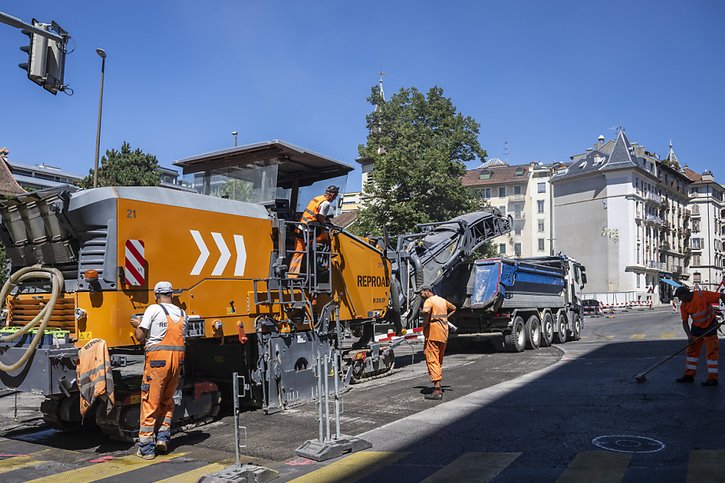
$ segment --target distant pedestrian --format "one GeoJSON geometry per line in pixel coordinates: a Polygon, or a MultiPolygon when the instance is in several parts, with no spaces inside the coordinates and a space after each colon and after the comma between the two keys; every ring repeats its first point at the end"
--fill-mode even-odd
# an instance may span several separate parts
{"type": "Polygon", "coordinates": [[[706,365],[708,374],[706,380],[701,383],[705,386],[718,386],[718,374],[719,342],[717,332],[718,327],[716,313],[713,305],[725,300],[725,294],[699,290],[692,292],[682,285],[676,289],[675,296],[681,301],[680,306],[683,328],[687,335],[689,344],[686,357],[686,369],[684,375],[675,381],[679,383],[686,383],[693,382],[696,372],[703,343],[706,347],[706,365]],[[688,318],[692,318],[692,327],[688,323],[688,318]]]}
{"type": "Polygon", "coordinates": [[[423,315],[424,353],[430,378],[434,386],[432,392],[425,395],[425,399],[442,400],[442,390],[441,386],[442,376],[442,365],[449,332],[448,323],[448,317],[456,311],[455,306],[443,298],[434,294],[429,285],[422,285],[419,290],[421,297],[425,300],[422,311],[423,315]]]}

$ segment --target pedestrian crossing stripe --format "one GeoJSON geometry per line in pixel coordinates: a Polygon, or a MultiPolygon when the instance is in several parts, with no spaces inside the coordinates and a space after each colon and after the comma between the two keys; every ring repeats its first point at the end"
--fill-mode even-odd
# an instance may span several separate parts
{"type": "Polygon", "coordinates": [[[343,481],[350,483],[361,479],[395,462],[409,454],[404,452],[382,452],[366,451],[353,454],[291,481],[294,483],[312,483],[335,482],[343,481]]]}
{"type": "Polygon", "coordinates": [[[578,453],[557,481],[557,483],[578,483],[584,481],[594,481],[604,483],[617,483],[623,480],[631,459],[632,453],[609,452],[611,451],[598,450],[578,453]]]}
{"type": "Polygon", "coordinates": [[[159,456],[152,460],[144,460],[135,455],[131,455],[112,459],[106,462],[97,463],[48,476],[29,481],[35,482],[54,483],[74,483],[79,481],[90,482],[119,475],[127,472],[154,465],[155,464],[186,455],[188,453],[175,453],[173,454],[159,456]]]}
{"type": "Polygon", "coordinates": [[[30,455],[23,455],[10,457],[0,460],[0,474],[6,473],[20,469],[37,465],[44,462],[36,457],[50,450],[42,450],[30,455]]]}
{"type": "Polygon", "coordinates": [[[424,480],[423,483],[443,483],[453,481],[489,481],[494,478],[514,461],[522,453],[492,453],[470,452],[465,454],[424,480]]]}
{"type": "Polygon", "coordinates": [[[687,483],[698,483],[722,481],[723,475],[725,475],[725,450],[694,450],[690,452],[688,464],[689,471],[688,472],[687,483]]]}
{"type": "Polygon", "coordinates": [[[158,481],[155,483],[195,483],[202,477],[209,474],[218,472],[226,468],[228,466],[218,463],[211,463],[213,464],[206,465],[199,468],[158,481]]]}

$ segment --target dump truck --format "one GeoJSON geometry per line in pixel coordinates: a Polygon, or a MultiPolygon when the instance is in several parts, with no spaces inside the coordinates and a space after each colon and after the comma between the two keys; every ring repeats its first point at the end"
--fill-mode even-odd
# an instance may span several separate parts
{"type": "Polygon", "coordinates": [[[173,298],[188,316],[183,383],[175,405],[173,431],[208,422],[218,414],[223,398],[231,395],[234,374],[243,401],[270,414],[320,397],[315,362],[332,353],[343,370],[327,377],[345,385],[390,373],[396,360],[392,348],[373,340],[378,327],[391,327],[400,335],[412,322],[420,301],[413,295],[420,269],[450,274],[468,250],[499,234],[509,221],[496,211],[486,211],[442,225],[436,230],[426,226],[415,243],[393,250],[378,241],[357,236],[333,225],[303,224],[298,220],[305,203],[331,183],[342,184],[352,167],[283,141],[275,140],[213,152],[177,161],[186,182],[169,187],[106,187],[84,190],[63,186],[0,201],[0,237],[10,261],[10,277],[2,290],[5,324],[0,330],[0,388],[39,393],[46,397],[40,408],[47,424],[62,429],[97,423],[104,433],[115,439],[132,440],[138,432],[143,347],[135,338],[129,318],[142,313],[154,300],[153,287],[159,280],[170,280],[177,292],[173,298]],[[76,371],[79,349],[93,339],[103,339],[109,348],[116,401],[109,412],[106,404],[98,404],[82,419],[76,371]],[[295,237],[303,237],[306,247],[301,271],[290,274],[289,263],[295,252],[295,237]],[[450,255],[450,264],[436,268],[428,255],[443,250],[450,255]],[[322,232],[329,234],[330,245],[314,243],[322,232]]]}
{"type": "Polygon", "coordinates": [[[493,258],[477,260],[463,269],[452,283],[440,286],[440,293],[451,300],[458,308],[453,321],[457,329],[455,337],[463,337],[473,335],[498,335],[504,349],[513,352],[520,352],[527,348],[537,349],[541,346],[550,346],[553,342],[564,343],[568,340],[580,340],[583,319],[582,290],[586,281],[585,266],[563,255],[556,256],[512,259],[504,258],[493,258]]]}

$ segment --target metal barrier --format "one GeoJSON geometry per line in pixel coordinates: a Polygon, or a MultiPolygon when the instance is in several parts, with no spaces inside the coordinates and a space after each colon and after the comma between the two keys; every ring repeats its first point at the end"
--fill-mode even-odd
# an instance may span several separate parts
{"type": "Polygon", "coordinates": [[[346,454],[366,449],[372,447],[371,443],[361,439],[341,434],[340,425],[340,416],[343,411],[340,388],[340,351],[332,348],[328,353],[318,355],[316,362],[316,369],[318,380],[318,439],[308,440],[295,450],[297,455],[316,461],[325,461],[346,454]],[[332,435],[331,428],[332,423],[330,411],[330,390],[329,383],[330,375],[334,381],[333,401],[335,431],[332,435]]]}

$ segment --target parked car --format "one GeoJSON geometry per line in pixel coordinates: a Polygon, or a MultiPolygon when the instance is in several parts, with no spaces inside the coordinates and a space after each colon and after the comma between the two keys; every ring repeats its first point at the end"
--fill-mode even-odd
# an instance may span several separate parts
{"type": "Polygon", "coordinates": [[[586,299],[581,302],[584,316],[592,316],[596,317],[604,315],[601,304],[598,300],[592,299],[586,299]]]}

